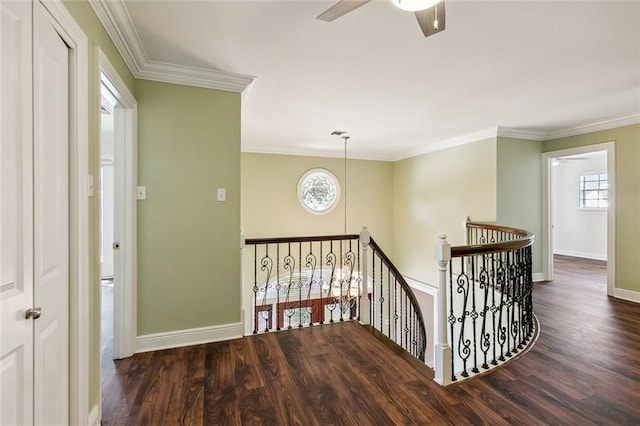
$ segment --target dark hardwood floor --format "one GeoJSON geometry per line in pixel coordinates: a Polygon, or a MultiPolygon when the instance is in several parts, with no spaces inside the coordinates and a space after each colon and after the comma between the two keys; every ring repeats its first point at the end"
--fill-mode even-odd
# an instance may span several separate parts
{"type": "Polygon", "coordinates": [[[357,323],[350,322],[261,335],[225,342],[140,354],[114,363],[115,373],[103,387],[103,425],[135,425],[294,424],[313,425],[472,424],[583,425],[596,424],[627,425],[640,424],[640,305],[606,298],[606,263],[558,256],[556,260],[555,281],[535,284],[534,309],[542,327],[536,345],[520,358],[490,374],[445,388],[440,387],[409,366],[357,323]]]}

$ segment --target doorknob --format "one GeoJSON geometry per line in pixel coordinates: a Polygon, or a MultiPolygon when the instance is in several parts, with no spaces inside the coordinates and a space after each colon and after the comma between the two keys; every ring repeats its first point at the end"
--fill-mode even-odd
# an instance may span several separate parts
{"type": "Polygon", "coordinates": [[[37,307],[35,308],[30,308],[25,311],[25,319],[38,319],[41,315],[41,307],[37,307]]]}
{"type": "Polygon", "coordinates": [[[112,246],[113,250],[116,250],[120,248],[120,246],[119,242],[114,242],[112,246]]]}

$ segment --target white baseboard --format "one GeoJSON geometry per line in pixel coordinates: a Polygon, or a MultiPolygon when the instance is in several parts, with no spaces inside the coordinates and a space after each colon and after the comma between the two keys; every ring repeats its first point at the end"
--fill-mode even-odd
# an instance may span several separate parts
{"type": "Polygon", "coordinates": [[[620,299],[638,303],[640,303],[640,292],[638,292],[630,290],[615,288],[614,291],[614,297],[620,299]]]}
{"type": "Polygon", "coordinates": [[[538,282],[545,281],[543,273],[533,273],[532,276],[533,282],[538,282]]]}
{"type": "Polygon", "coordinates": [[[101,422],[101,412],[100,405],[98,404],[92,408],[89,414],[88,423],[89,426],[100,426],[101,422]]]}
{"type": "Polygon", "coordinates": [[[413,288],[435,297],[438,292],[438,288],[429,284],[404,276],[405,279],[409,286],[413,288]]]}
{"type": "Polygon", "coordinates": [[[243,326],[242,322],[236,323],[174,331],[144,335],[136,337],[136,353],[188,346],[219,341],[235,339],[243,337],[243,326]]]}
{"type": "Polygon", "coordinates": [[[563,255],[567,256],[583,258],[607,261],[607,254],[601,254],[585,252],[574,251],[559,249],[554,249],[554,254],[563,255]]]}

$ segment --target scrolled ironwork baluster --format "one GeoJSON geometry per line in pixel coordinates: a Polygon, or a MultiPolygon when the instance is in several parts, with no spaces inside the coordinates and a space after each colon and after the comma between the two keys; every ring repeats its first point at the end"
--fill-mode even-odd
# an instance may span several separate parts
{"type": "Polygon", "coordinates": [[[487,332],[487,317],[490,310],[489,301],[490,275],[487,269],[487,255],[481,255],[482,261],[482,265],[478,275],[479,275],[479,287],[483,292],[483,305],[480,314],[482,318],[480,344],[481,349],[484,354],[482,368],[487,369],[489,368],[488,361],[488,353],[491,347],[491,334],[487,332]]]}
{"type": "MultiPolygon", "coordinates": [[[[310,325],[313,325],[313,321],[314,307],[311,302],[312,298],[313,291],[313,287],[316,281],[315,272],[316,274],[316,267],[317,259],[313,252],[312,242],[309,242],[309,252],[305,256],[305,266],[307,270],[311,270],[311,274],[307,282],[308,289],[306,299],[307,307],[306,307],[308,314],[310,318],[310,325]]],[[[321,293],[321,287],[319,292],[321,293]]]]}
{"type": "MultiPolygon", "coordinates": [[[[451,353],[454,354],[455,352],[454,326],[456,322],[456,318],[454,312],[453,289],[453,284],[454,280],[453,275],[453,258],[449,262],[449,294],[450,298],[449,302],[450,310],[449,316],[446,318],[450,325],[450,339],[451,353]]],[[[452,381],[456,381],[454,358],[452,355],[451,360],[451,367],[452,381]]]]}
{"type": "Polygon", "coordinates": [[[336,281],[336,277],[337,257],[333,250],[333,241],[330,242],[330,252],[326,256],[326,266],[331,267],[329,285],[327,297],[327,303],[326,307],[329,311],[329,315],[330,317],[329,322],[332,323],[334,322],[334,312],[337,306],[337,298],[334,293],[334,289],[336,281]]]}
{"type": "Polygon", "coordinates": [[[476,273],[476,256],[470,256],[471,264],[471,269],[470,273],[471,279],[471,298],[472,308],[469,314],[472,321],[472,333],[473,337],[472,341],[473,361],[473,365],[471,371],[475,373],[479,373],[478,367],[477,354],[478,351],[477,346],[478,342],[477,335],[477,320],[479,316],[476,306],[476,282],[477,278],[476,273]]]}
{"type": "Polygon", "coordinates": [[[460,328],[458,342],[458,355],[463,364],[463,370],[460,374],[464,377],[468,377],[467,364],[468,359],[471,353],[471,343],[470,339],[465,338],[465,332],[467,320],[471,313],[467,310],[468,303],[470,282],[469,276],[465,272],[465,258],[461,257],[461,272],[456,281],[457,285],[456,292],[463,295],[463,301],[460,312],[460,316],[456,319],[460,324],[460,328]]]}
{"type": "Polygon", "coordinates": [[[352,309],[355,306],[356,298],[352,293],[352,288],[354,280],[354,272],[356,261],[356,255],[353,251],[352,246],[352,242],[353,241],[349,240],[349,250],[345,253],[344,258],[345,268],[347,272],[347,276],[345,288],[346,292],[344,303],[346,308],[349,314],[348,318],[353,320],[352,309]]]}
{"type": "MultiPolygon", "coordinates": [[[[265,247],[265,256],[261,259],[260,264],[261,265],[260,270],[265,273],[265,281],[264,288],[260,288],[258,292],[262,292],[262,302],[261,307],[266,305],[268,289],[269,289],[269,283],[273,267],[273,259],[269,256],[268,251],[268,244],[265,247]]],[[[270,311],[260,311],[260,317],[266,321],[265,332],[269,332],[269,320],[271,315],[270,311]]]]}
{"type": "MultiPolygon", "coordinates": [[[[288,250],[287,254],[283,259],[283,270],[287,271],[289,276],[288,277],[286,287],[286,295],[284,303],[285,306],[283,310],[283,322],[284,320],[284,316],[288,317],[287,326],[288,330],[292,328],[292,320],[294,315],[296,311],[291,306],[291,301],[292,291],[295,287],[293,276],[296,264],[295,258],[291,255],[291,243],[288,243],[287,246],[288,250]]],[[[281,325],[284,326],[284,323],[281,325]]]]}
{"type": "Polygon", "coordinates": [[[497,342],[500,346],[500,357],[498,358],[501,362],[505,360],[504,347],[506,340],[506,328],[503,324],[503,315],[505,304],[505,289],[508,273],[501,254],[499,254],[499,264],[497,274],[497,286],[500,296],[500,300],[497,306],[498,308],[498,323],[496,327],[496,332],[497,342]]]}

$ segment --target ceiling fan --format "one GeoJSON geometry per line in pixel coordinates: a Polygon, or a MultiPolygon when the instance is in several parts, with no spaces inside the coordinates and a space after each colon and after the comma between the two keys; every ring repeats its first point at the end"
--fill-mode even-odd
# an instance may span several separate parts
{"type": "MultiPolygon", "coordinates": [[[[404,10],[413,11],[426,38],[427,37],[445,29],[445,9],[444,0],[391,0],[394,5],[404,10]]],[[[318,16],[317,19],[330,22],[346,14],[371,1],[372,0],[342,0],[318,16]]]]}

